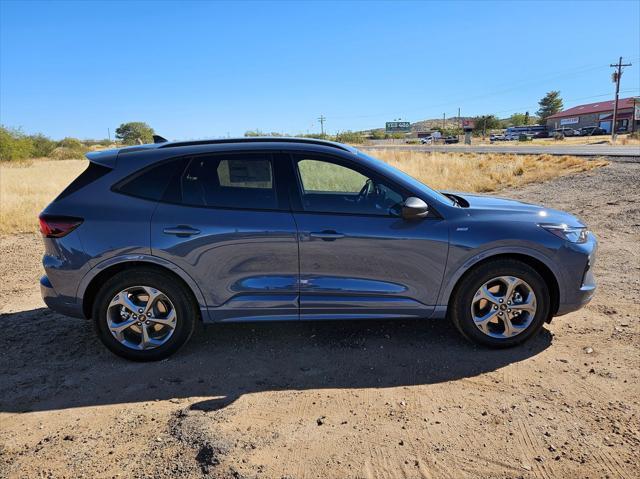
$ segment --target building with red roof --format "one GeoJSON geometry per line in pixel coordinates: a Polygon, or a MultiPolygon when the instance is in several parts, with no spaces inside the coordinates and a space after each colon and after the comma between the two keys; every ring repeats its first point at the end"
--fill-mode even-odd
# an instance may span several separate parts
{"type": "MultiPolygon", "coordinates": [[[[549,131],[565,127],[575,129],[596,126],[604,129],[610,133],[612,128],[614,104],[613,100],[603,101],[576,106],[557,113],[547,118],[546,123],[549,131]]],[[[617,132],[628,132],[640,130],[640,99],[631,97],[618,100],[617,127],[617,132]]]]}

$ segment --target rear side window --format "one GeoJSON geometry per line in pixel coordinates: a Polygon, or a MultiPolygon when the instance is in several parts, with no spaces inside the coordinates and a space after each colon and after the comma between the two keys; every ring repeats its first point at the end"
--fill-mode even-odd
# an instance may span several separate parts
{"type": "Polygon", "coordinates": [[[60,200],[85,187],[97,180],[111,171],[113,171],[109,168],[92,162],[90,162],[88,167],[59,194],[56,200],[60,200]]]}
{"type": "Polygon", "coordinates": [[[184,205],[229,208],[252,209],[278,209],[278,200],[276,194],[271,156],[266,154],[239,154],[192,158],[187,168],[180,178],[181,201],[184,205]]]}
{"type": "Polygon", "coordinates": [[[114,186],[114,190],[129,195],[151,200],[159,201],[162,198],[167,187],[172,178],[183,170],[186,164],[187,159],[183,158],[179,158],[146,168],[114,186]]]}

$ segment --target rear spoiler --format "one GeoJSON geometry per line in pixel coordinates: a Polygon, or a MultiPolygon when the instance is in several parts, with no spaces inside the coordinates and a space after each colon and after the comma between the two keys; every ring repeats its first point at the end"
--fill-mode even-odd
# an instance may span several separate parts
{"type": "Polygon", "coordinates": [[[119,150],[113,149],[110,150],[94,151],[86,153],[86,157],[90,162],[112,169],[114,169],[116,165],[116,162],[119,150]]]}
{"type": "Polygon", "coordinates": [[[123,148],[88,152],[85,156],[91,162],[112,169],[116,168],[116,162],[119,154],[156,148],[158,144],[167,143],[168,140],[158,135],[153,135],[154,144],[145,144],[137,146],[131,146],[123,148]]]}

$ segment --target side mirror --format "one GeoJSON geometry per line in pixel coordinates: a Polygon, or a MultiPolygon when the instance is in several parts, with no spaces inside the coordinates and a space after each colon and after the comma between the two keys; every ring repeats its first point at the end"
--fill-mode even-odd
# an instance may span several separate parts
{"type": "Polygon", "coordinates": [[[423,218],[427,216],[429,211],[428,205],[421,199],[416,197],[410,197],[405,200],[402,209],[402,217],[405,219],[410,220],[423,218]]]}

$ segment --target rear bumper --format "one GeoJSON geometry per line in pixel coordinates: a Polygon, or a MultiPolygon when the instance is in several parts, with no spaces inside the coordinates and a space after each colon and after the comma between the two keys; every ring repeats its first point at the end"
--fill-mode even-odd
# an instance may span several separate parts
{"type": "Polygon", "coordinates": [[[83,318],[82,308],[80,304],[65,301],[64,297],[60,296],[53,287],[47,276],[46,275],[41,277],[40,284],[41,295],[44,302],[50,309],[61,314],[74,317],[83,318]]]}

